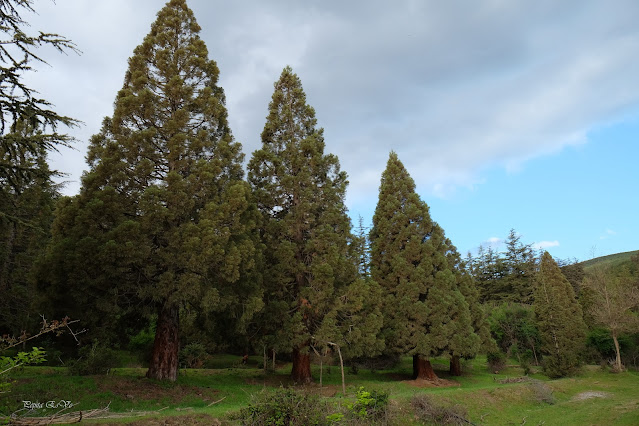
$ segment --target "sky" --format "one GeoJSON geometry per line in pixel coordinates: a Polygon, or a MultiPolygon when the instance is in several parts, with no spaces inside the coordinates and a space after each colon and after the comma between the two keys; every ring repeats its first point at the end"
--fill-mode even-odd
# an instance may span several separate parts
{"type": "MultiPolygon", "coordinates": [[[[202,28],[201,36],[220,69],[220,84],[225,90],[231,128],[248,158],[259,146],[273,84],[287,64],[300,76],[308,100],[325,132],[326,151],[337,155],[350,180],[346,202],[350,216],[370,225],[377,200],[380,178],[391,150],[395,151],[417,184],[417,190],[435,219],[462,254],[488,243],[501,250],[510,228],[521,234],[523,242],[548,250],[555,258],[578,260],[639,249],[639,196],[639,25],[639,1],[593,1],[423,0],[378,1],[292,0],[187,0],[202,28]]],[[[82,127],[67,130],[76,139],[75,148],[51,155],[52,167],[66,174],[64,193],[71,196],[79,191],[89,137],[99,131],[103,117],[112,115],[115,96],[123,82],[128,59],[146,34],[165,0],[37,0],[35,4],[37,15],[24,14],[33,31],[55,32],[72,39],[83,54],[61,54],[44,48],[41,53],[49,64],[24,77],[60,113],[82,120],[82,127]]]]}

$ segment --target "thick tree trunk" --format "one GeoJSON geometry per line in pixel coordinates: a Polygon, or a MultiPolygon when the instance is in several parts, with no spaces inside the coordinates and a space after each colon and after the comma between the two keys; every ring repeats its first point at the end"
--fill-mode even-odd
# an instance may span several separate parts
{"type": "Polygon", "coordinates": [[[420,379],[434,381],[439,380],[435,373],[430,362],[426,359],[421,358],[419,355],[413,355],[413,379],[420,379]]]}
{"type": "Polygon", "coordinates": [[[303,347],[299,348],[295,348],[292,355],[293,361],[291,376],[292,379],[295,383],[302,384],[312,383],[311,369],[310,358],[310,352],[303,353],[302,351],[303,347]]]}
{"type": "Polygon", "coordinates": [[[621,361],[620,352],[620,347],[618,342],[617,333],[613,331],[612,335],[615,347],[616,357],[615,363],[615,367],[617,372],[622,372],[623,370],[623,366],[621,361]]]}
{"type": "Polygon", "coordinates": [[[450,374],[453,376],[461,376],[462,372],[460,358],[459,356],[452,356],[450,360],[450,374]]]}
{"type": "Polygon", "coordinates": [[[151,379],[177,381],[179,346],[179,308],[175,305],[164,306],[159,312],[155,338],[150,364],[146,376],[151,379]]]}

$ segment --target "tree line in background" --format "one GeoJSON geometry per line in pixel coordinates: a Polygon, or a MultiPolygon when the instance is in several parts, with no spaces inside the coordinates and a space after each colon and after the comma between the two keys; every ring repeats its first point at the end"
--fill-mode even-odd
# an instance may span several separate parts
{"type": "MultiPolygon", "coordinates": [[[[85,346],[136,348],[149,355],[149,378],[176,380],[181,348],[261,353],[266,357],[291,357],[293,381],[311,382],[311,356],[333,353],[350,362],[412,355],[414,379],[438,379],[429,361],[435,357],[448,357],[452,374],[461,375],[462,360],[486,353],[496,366],[505,355],[541,365],[552,378],[572,374],[593,347],[603,359],[614,353],[603,347],[611,340],[618,370],[631,342],[637,347],[637,258],[628,271],[586,274],[577,263],[556,263],[548,253],[537,254],[514,230],[507,236],[505,253],[485,246],[463,260],[416,192],[415,183],[393,151],[381,178],[378,202],[369,233],[361,222],[354,233],[344,202],[348,182],[336,156],[326,153],[323,135],[297,75],[287,66],[275,83],[259,149],[251,155],[246,179],[242,166],[244,155],[229,126],[223,89],[218,85],[219,70],[199,35],[200,28],[184,0],[170,0],[158,14],[149,34],[134,51],[111,117],[104,118],[100,132],[90,139],[87,170],[78,196],[61,197],[46,163],[46,150],[68,143],[68,137],[54,133],[57,124],[73,125],[77,122],[54,113],[20,82],[20,75],[37,56],[25,54],[23,62],[2,53],[2,141],[0,283],[0,333],[17,334],[34,328],[42,311],[50,317],[81,319],[88,332],[79,337],[85,346]]],[[[3,22],[16,31],[24,24],[18,12],[20,7],[32,8],[30,0],[0,2],[3,22]]],[[[71,42],[58,36],[28,43],[27,48],[46,42],[60,48],[75,48],[71,42]]],[[[75,342],[56,342],[65,351],[75,342]]]]}

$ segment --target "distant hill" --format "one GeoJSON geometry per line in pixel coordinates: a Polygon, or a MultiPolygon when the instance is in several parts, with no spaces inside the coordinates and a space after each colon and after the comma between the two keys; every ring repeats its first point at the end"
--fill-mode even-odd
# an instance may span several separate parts
{"type": "Polygon", "coordinates": [[[596,258],[586,261],[580,263],[583,265],[585,271],[587,271],[596,265],[612,268],[611,269],[617,270],[621,268],[626,264],[630,265],[631,258],[639,254],[639,250],[633,251],[609,255],[596,258]]]}

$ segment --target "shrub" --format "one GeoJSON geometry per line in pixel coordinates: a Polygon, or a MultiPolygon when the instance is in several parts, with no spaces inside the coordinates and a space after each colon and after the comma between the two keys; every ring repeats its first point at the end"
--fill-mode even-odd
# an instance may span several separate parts
{"type": "Polygon", "coordinates": [[[490,371],[496,374],[505,367],[506,363],[506,359],[505,355],[501,352],[497,351],[498,352],[489,352],[487,355],[487,364],[490,371]]]}
{"type": "Polygon", "coordinates": [[[129,349],[137,355],[140,362],[144,365],[148,365],[150,362],[155,336],[155,325],[153,322],[149,327],[141,330],[129,340],[129,349]]]}
{"type": "Polygon", "coordinates": [[[536,401],[540,403],[545,403],[551,405],[555,404],[556,400],[554,396],[551,388],[546,384],[542,382],[534,380],[530,385],[533,395],[536,401]]]}
{"type": "Polygon", "coordinates": [[[387,392],[369,391],[365,390],[364,387],[360,387],[357,392],[355,403],[347,404],[348,411],[348,417],[357,420],[365,420],[368,422],[383,420],[387,415],[389,396],[387,392]]]}
{"type": "Polygon", "coordinates": [[[83,347],[79,351],[80,358],[69,362],[68,365],[68,370],[71,375],[77,375],[81,376],[86,375],[103,374],[107,374],[110,369],[118,366],[118,361],[116,352],[109,348],[105,347],[95,341],[92,345],[83,347]]]}
{"type": "Polygon", "coordinates": [[[307,394],[290,389],[281,388],[274,391],[265,390],[253,396],[249,406],[233,416],[232,420],[239,420],[242,425],[280,425],[284,426],[309,425],[328,425],[342,418],[338,415],[332,415],[330,420],[326,404],[318,396],[307,394]]]}
{"type": "Polygon", "coordinates": [[[467,414],[465,408],[457,405],[445,405],[439,404],[429,395],[421,394],[413,397],[411,401],[411,405],[415,411],[415,415],[422,421],[426,423],[440,425],[465,425],[471,423],[467,418],[467,414]]]}
{"type": "Polygon", "coordinates": [[[186,368],[201,368],[205,361],[209,358],[209,354],[207,353],[205,345],[198,343],[188,343],[184,348],[180,350],[179,359],[180,365],[186,368]]]}

